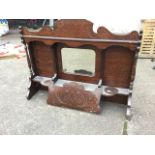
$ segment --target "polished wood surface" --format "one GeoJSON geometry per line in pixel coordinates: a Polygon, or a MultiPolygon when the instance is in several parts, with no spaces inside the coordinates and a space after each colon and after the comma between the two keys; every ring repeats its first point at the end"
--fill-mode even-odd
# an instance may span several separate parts
{"type": "MultiPolygon", "coordinates": [[[[128,89],[132,92],[132,88],[135,75],[136,63],[137,58],[137,54],[139,50],[140,40],[140,36],[138,32],[134,31],[126,35],[117,35],[112,33],[104,27],[99,27],[96,34],[93,30],[93,24],[89,21],[82,19],[75,20],[68,19],[64,20],[57,20],[53,29],[47,26],[46,26],[39,30],[35,31],[29,30],[26,28],[22,28],[21,31],[23,41],[27,47],[27,53],[28,59],[31,75],[31,84],[29,93],[28,98],[29,99],[33,96],[31,92],[33,93],[39,89],[39,86],[35,87],[36,83],[32,80],[35,76],[39,76],[52,77],[56,72],[58,80],[59,79],[69,80],[97,84],[99,80],[102,80],[102,85],[113,87],[118,87],[128,89]],[[91,77],[72,74],[67,74],[63,72],[62,67],[61,49],[64,47],[93,49],[95,52],[96,56],[95,71],[95,75],[91,77]]],[[[104,100],[112,101],[127,104],[128,102],[128,96],[126,95],[115,94],[114,96],[105,96],[104,100]]]]}
{"type": "Polygon", "coordinates": [[[132,32],[126,35],[116,35],[107,30],[105,27],[99,27],[96,34],[93,30],[93,23],[92,23],[89,21],[82,19],[65,19],[63,20],[58,20],[56,21],[54,29],[50,28],[51,27],[46,26],[41,29],[37,31],[31,31],[26,28],[24,28],[23,27],[22,32],[25,42],[27,42],[36,41],[36,40],[44,42],[45,44],[52,45],[58,43],[60,43],[65,44],[69,46],[76,47],[84,45],[93,45],[101,49],[106,48],[112,45],[117,45],[124,46],[124,43],[117,43],[118,40],[127,41],[125,45],[125,47],[128,46],[128,48],[133,49],[134,49],[138,46],[134,45],[139,43],[139,36],[137,32],[135,31],[132,32]],[[90,39],[107,39],[114,40],[107,43],[108,42],[100,42],[94,41],[90,43],[90,41],[84,41],[86,42],[80,41],[75,41],[71,39],[66,40],[56,39],[56,40],[48,38],[46,39],[43,37],[56,37],[71,38],[90,39]],[[35,38],[35,36],[41,37],[42,35],[42,38],[35,38]],[[135,43],[130,43],[130,41],[135,41],[135,43]],[[31,36],[30,38],[25,36],[29,36],[27,35],[31,36]]]}
{"type": "Polygon", "coordinates": [[[77,109],[82,110],[89,112],[93,112],[97,113],[100,112],[100,101],[101,93],[99,88],[97,88],[93,91],[89,91],[85,90],[84,86],[76,83],[75,82],[71,82],[69,83],[65,83],[62,87],[58,86],[54,86],[53,84],[49,85],[49,92],[47,102],[48,104],[53,105],[65,107],[77,109]]]}

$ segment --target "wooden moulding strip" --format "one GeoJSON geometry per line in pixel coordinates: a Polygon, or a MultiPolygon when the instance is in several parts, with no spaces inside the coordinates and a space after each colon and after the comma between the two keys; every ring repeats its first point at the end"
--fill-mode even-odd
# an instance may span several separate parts
{"type": "MultiPolygon", "coordinates": [[[[118,90],[118,93],[116,94],[128,96],[130,92],[130,90],[126,88],[114,87],[114,88],[118,90]]],[[[32,80],[35,82],[42,83],[42,81],[47,81],[45,80],[50,81],[51,81],[51,78],[39,76],[35,76],[32,80]]],[[[104,89],[109,86],[104,85],[101,85],[102,91],[102,95],[105,95],[105,93],[104,89]]],[[[70,82],[74,82],[72,81],[66,80],[66,81],[70,82]]],[[[79,82],[84,85],[86,83],[79,82]]],[[[89,85],[89,83],[86,84],[89,85]]],[[[79,83],[78,81],[77,83],[79,83]]],[[[90,85],[92,85],[91,83],[90,85]]],[[[97,88],[97,85],[96,86],[97,88]]]]}
{"type": "Polygon", "coordinates": [[[28,38],[41,39],[57,40],[70,41],[76,41],[91,42],[99,42],[114,43],[123,43],[136,44],[140,44],[141,42],[140,40],[134,41],[136,40],[126,40],[110,39],[100,39],[84,38],[76,38],[60,37],[44,36],[27,35],[26,35],[21,36],[24,38],[28,38]]]}

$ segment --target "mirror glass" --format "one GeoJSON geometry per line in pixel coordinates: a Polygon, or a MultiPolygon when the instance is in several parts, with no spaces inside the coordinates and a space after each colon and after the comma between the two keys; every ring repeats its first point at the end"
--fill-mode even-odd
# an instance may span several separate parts
{"type": "Polygon", "coordinates": [[[95,72],[95,51],[91,49],[87,49],[73,48],[62,48],[61,51],[62,58],[62,62],[63,72],[67,73],[83,75],[88,76],[94,76],[95,72]]]}

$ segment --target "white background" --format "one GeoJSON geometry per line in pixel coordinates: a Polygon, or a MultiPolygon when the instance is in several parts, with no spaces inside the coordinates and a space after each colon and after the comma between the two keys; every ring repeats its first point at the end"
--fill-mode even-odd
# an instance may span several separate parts
{"type": "Polygon", "coordinates": [[[115,33],[127,33],[133,30],[141,30],[141,19],[155,19],[155,9],[154,0],[55,0],[33,1],[28,0],[24,2],[23,1],[13,0],[12,1],[8,0],[2,0],[6,3],[1,5],[0,10],[2,16],[5,17],[6,13],[8,15],[7,18],[26,18],[30,19],[42,18],[53,19],[74,18],[72,19],[78,18],[82,18],[90,20],[95,23],[95,29],[101,25],[108,27],[108,29],[115,33]],[[20,8],[19,3],[21,6],[20,8]]]}

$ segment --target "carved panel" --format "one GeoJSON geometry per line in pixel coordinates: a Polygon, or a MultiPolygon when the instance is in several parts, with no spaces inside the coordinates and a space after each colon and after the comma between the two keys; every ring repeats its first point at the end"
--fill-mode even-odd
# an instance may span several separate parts
{"type": "Polygon", "coordinates": [[[43,44],[45,43],[39,42],[31,42],[30,45],[31,49],[31,53],[30,53],[33,58],[36,72],[37,75],[51,77],[56,73],[56,60],[54,51],[53,47],[43,44]]]}
{"type": "Polygon", "coordinates": [[[99,112],[100,110],[99,101],[100,103],[100,98],[101,94],[97,88],[94,92],[86,91],[85,91],[83,86],[78,84],[74,82],[70,82],[72,83],[66,83],[62,86],[64,87],[52,86],[54,85],[49,86],[49,90],[48,101],[47,99],[48,104],[60,106],[72,108],[78,109],[90,112],[99,112]]]}
{"type": "Polygon", "coordinates": [[[24,35],[28,35],[31,37],[29,38],[25,36],[25,41],[28,42],[37,40],[41,40],[46,44],[51,45],[56,43],[60,43],[60,42],[72,47],[76,47],[81,46],[84,44],[86,45],[90,45],[90,41],[86,41],[86,40],[84,42],[80,40],[79,41],[77,40],[75,42],[74,39],[78,39],[94,39],[94,42],[93,40],[91,41],[91,45],[93,45],[99,48],[106,48],[112,45],[119,45],[124,46],[124,43],[116,42],[108,42],[97,41],[97,39],[116,39],[121,41],[125,41],[126,39],[126,46],[132,50],[134,50],[136,47],[137,42],[138,44],[139,37],[138,33],[135,31],[125,35],[116,35],[112,33],[104,27],[103,26],[98,28],[97,32],[96,34],[93,30],[93,23],[87,20],[81,19],[65,19],[61,20],[57,20],[55,23],[55,25],[54,29],[49,28],[51,27],[46,26],[41,29],[37,31],[31,31],[26,28],[23,28],[22,30],[22,34],[24,35]],[[71,39],[69,40],[71,41],[60,39],[47,39],[49,38],[47,37],[52,37],[50,36],[60,38],[58,37],[70,38],[74,38],[73,40],[71,39]],[[47,38],[44,40],[37,38],[34,37],[36,36],[41,36],[45,37],[46,36],[47,38]],[[131,41],[135,41],[135,43],[131,43],[131,41]],[[129,42],[127,41],[130,40],[129,42]]]}
{"type": "Polygon", "coordinates": [[[104,84],[110,86],[115,87],[119,87],[128,88],[130,84],[132,72],[132,67],[134,64],[134,57],[135,53],[130,51],[128,48],[120,47],[111,47],[106,50],[105,49],[103,60],[103,68],[105,68],[101,71],[103,71],[103,80],[104,84]]]}

